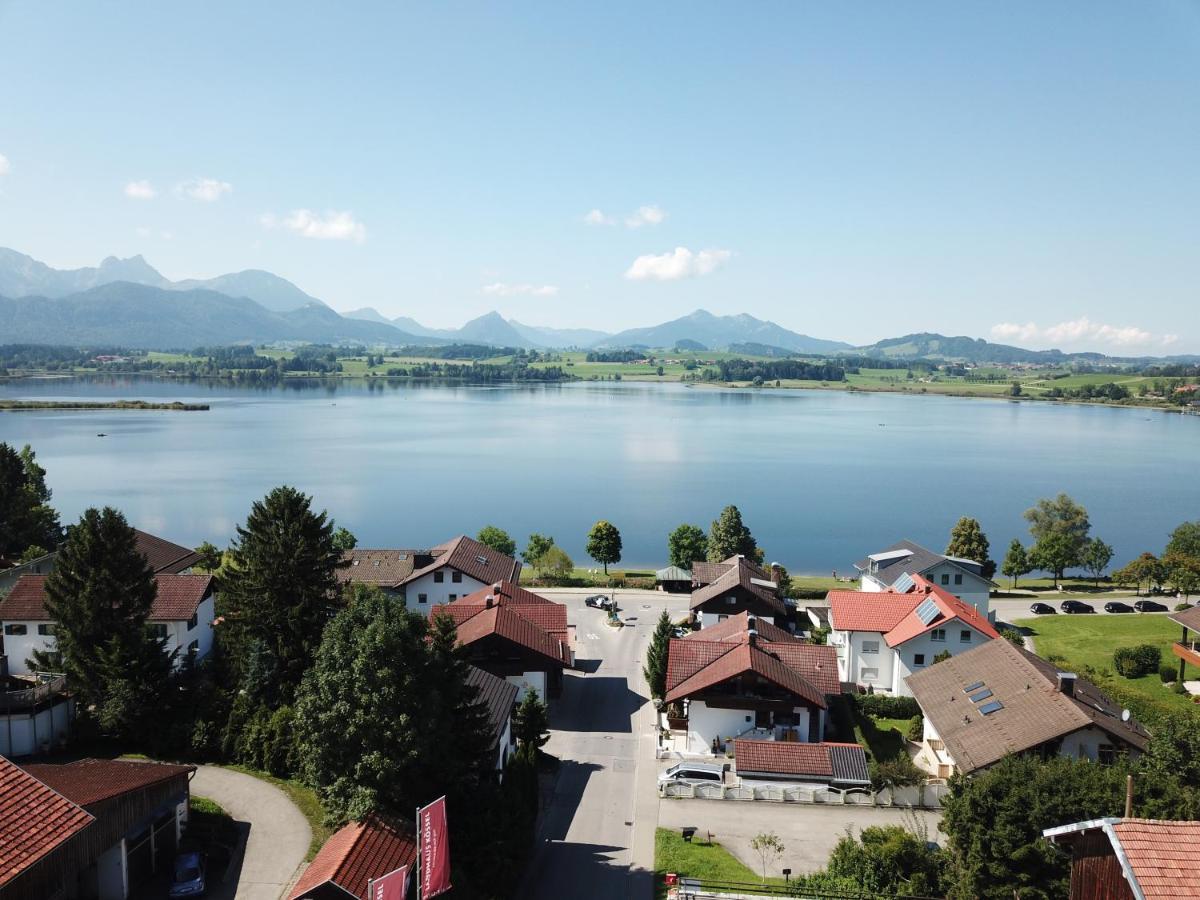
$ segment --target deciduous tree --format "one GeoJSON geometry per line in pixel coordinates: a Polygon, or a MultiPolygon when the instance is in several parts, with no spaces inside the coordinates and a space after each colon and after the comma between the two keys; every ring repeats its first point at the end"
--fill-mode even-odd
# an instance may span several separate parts
{"type": "Polygon", "coordinates": [[[668,535],[668,553],[669,565],[678,567],[690,571],[694,562],[706,560],[708,541],[704,532],[700,527],[686,523],[680,525],[668,535]]]}
{"type": "Polygon", "coordinates": [[[536,566],[537,570],[547,577],[558,580],[568,579],[574,570],[574,564],[570,557],[561,547],[552,546],[537,559],[536,566]]]}
{"type": "Polygon", "coordinates": [[[339,551],[344,552],[355,548],[358,542],[356,536],[345,527],[338,527],[334,533],[332,539],[334,547],[339,551]]]}
{"type": "Polygon", "coordinates": [[[1051,573],[1057,588],[1067,568],[1079,564],[1081,547],[1070,534],[1056,531],[1049,531],[1032,547],[1028,559],[1034,567],[1051,573]]]}
{"type": "Polygon", "coordinates": [[[480,530],[477,536],[478,541],[499,553],[511,557],[516,557],[516,543],[507,532],[495,525],[487,525],[480,530]]]}
{"type": "Polygon", "coordinates": [[[1041,498],[1035,506],[1027,510],[1023,515],[1030,524],[1030,531],[1036,543],[1040,543],[1052,534],[1062,535],[1067,538],[1073,553],[1077,555],[1082,549],[1084,543],[1089,537],[1090,523],[1086,509],[1065,493],[1061,493],[1052,499],[1041,498]]]}
{"type": "Polygon", "coordinates": [[[761,864],[762,879],[765,884],[769,867],[781,857],[785,849],[784,845],[780,837],[775,832],[761,832],[753,837],[750,842],[751,848],[758,854],[761,864]]]}
{"type": "Polygon", "coordinates": [[[1012,587],[1016,587],[1018,578],[1032,571],[1033,567],[1024,547],[1018,539],[1013,539],[1003,561],[1001,569],[1002,574],[1012,579],[1012,587]]]}
{"type": "Polygon", "coordinates": [[[1164,552],[1164,557],[1175,555],[1200,559],[1200,520],[1182,523],[1173,530],[1164,552]]]}
{"type": "Polygon", "coordinates": [[[621,558],[622,546],[621,536],[617,528],[606,520],[600,520],[589,530],[586,551],[591,558],[603,565],[605,574],[607,574],[607,564],[619,562],[621,558]]]}
{"type": "Polygon", "coordinates": [[[1080,565],[1092,575],[1097,586],[1103,573],[1111,561],[1114,554],[1113,548],[1098,538],[1091,538],[1084,544],[1080,557],[1080,565]]]}
{"type": "Polygon", "coordinates": [[[538,562],[543,556],[554,544],[554,538],[537,533],[532,533],[529,538],[526,550],[522,554],[522,558],[524,562],[530,565],[536,566],[538,562]]]}

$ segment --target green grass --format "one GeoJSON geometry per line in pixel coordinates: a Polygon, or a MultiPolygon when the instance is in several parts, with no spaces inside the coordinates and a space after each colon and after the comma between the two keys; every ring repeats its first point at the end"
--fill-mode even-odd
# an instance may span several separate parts
{"type": "Polygon", "coordinates": [[[901,720],[871,717],[861,713],[856,706],[852,705],[852,714],[854,722],[854,740],[866,748],[869,757],[881,762],[892,759],[906,752],[906,744],[905,733],[908,725],[907,720],[901,720]]]}
{"type": "Polygon", "coordinates": [[[1147,699],[1184,708],[1194,707],[1188,696],[1175,694],[1164,687],[1157,672],[1138,678],[1127,678],[1115,673],[1112,660],[1113,651],[1117,648],[1147,643],[1160,647],[1164,664],[1175,666],[1178,660],[1171,651],[1171,644],[1181,636],[1181,627],[1161,615],[1126,614],[1122,615],[1060,615],[1018,620],[1015,625],[1027,629],[1033,637],[1036,654],[1044,658],[1050,656],[1061,657],[1066,665],[1076,669],[1087,666],[1099,672],[1107,672],[1116,684],[1147,699]]]}
{"type": "Polygon", "coordinates": [[[207,816],[229,818],[229,814],[218,803],[208,798],[194,795],[190,797],[189,805],[190,813],[194,815],[199,814],[207,816]]]}
{"type": "Polygon", "coordinates": [[[315,791],[297,780],[291,779],[281,779],[264,772],[239,765],[226,765],[225,768],[255,777],[279,787],[299,809],[309,823],[312,835],[306,860],[311,861],[334,831],[324,823],[325,811],[315,791]]]}
{"type": "MultiPolygon", "coordinates": [[[[656,897],[665,898],[667,894],[664,879],[666,872],[675,873],[681,876],[709,881],[755,884],[761,883],[762,879],[758,873],[747,867],[716,841],[709,843],[703,840],[704,833],[698,831],[692,842],[685,842],[677,830],[658,828],[655,835],[655,883],[656,897]]],[[[785,883],[783,878],[768,878],[766,884],[781,885],[785,883]]]]}

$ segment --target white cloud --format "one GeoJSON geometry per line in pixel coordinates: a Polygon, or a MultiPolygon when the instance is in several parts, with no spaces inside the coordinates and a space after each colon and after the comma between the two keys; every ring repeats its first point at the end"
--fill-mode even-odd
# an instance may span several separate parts
{"type": "Polygon", "coordinates": [[[731,251],[720,249],[703,250],[695,253],[685,247],[677,247],[673,252],[657,255],[645,255],[637,257],[625,273],[625,278],[632,280],[649,280],[668,281],[710,274],[732,256],[731,251]]]}
{"type": "Polygon", "coordinates": [[[231,183],[210,178],[196,178],[178,184],[175,189],[176,193],[194,200],[202,202],[214,202],[226,194],[231,193],[233,189],[231,183]]]}
{"type": "Polygon", "coordinates": [[[991,332],[993,337],[999,340],[1056,345],[1101,344],[1118,348],[1141,347],[1158,343],[1166,346],[1175,343],[1179,336],[1171,334],[1158,335],[1139,327],[1127,325],[1117,325],[1095,322],[1085,316],[1043,327],[1034,322],[1020,323],[1001,323],[992,327],[991,332]]]}
{"type": "Polygon", "coordinates": [[[298,209],[281,218],[271,213],[266,213],[259,217],[260,224],[265,228],[281,227],[307,238],[323,240],[350,240],[360,243],[366,240],[366,229],[364,224],[356,220],[350,211],[327,211],[324,215],[305,209],[298,209]]]}
{"type": "Polygon", "coordinates": [[[599,209],[592,209],[583,217],[583,221],[587,224],[592,225],[610,225],[615,224],[614,218],[605,214],[599,209]]]}
{"type": "Polygon", "coordinates": [[[156,191],[148,180],[143,179],[127,183],[124,187],[124,192],[125,196],[133,199],[144,200],[148,200],[153,199],[156,195],[156,191]]]}
{"type": "Polygon", "coordinates": [[[656,225],[665,220],[667,213],[656,205],[640,206],[635,212],[625,218],[625,225],[630,228],[638,228],[644,225],[656,225]]]}
{"type": "Polygon", "coordinates": [[[554,285],[537,285],[525,283],[510,283],[496,282],[483,286],[482,291],[486,294],[505,297],[523,295],[545,297],[558,295],[558,287],[554,285]]]}
{"type": "Polygon", "coordinates": [[[11,165],[7,157],[0,153],[0,176],[8,175],[11,171],[11,165]]]}

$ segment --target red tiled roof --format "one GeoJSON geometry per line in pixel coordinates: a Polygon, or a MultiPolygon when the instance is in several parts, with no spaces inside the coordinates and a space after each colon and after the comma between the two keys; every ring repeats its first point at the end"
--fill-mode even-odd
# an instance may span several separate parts
{"type": "Polygon", "coordinates": [[[894,592],[867,592],[843,590],[833,590],[826,595],[830,608],[832,629],[838,631],[862,631],[886,633],[892,630],[917,607],[924,598],[913,594],[902,594],[894,592]]]}
{"type": "Polygon", "coordinates": [[[893,648],[935,628],[944,626],[949,622],[957,620],[989,638],[994,639],[999,637],[998,632],[976,608],[919,575],[914,575],[913,579],[915,584],[912,594],[920,598],[921,602],[929,598],[937,605],[940,615],[926,623],[916,613],[916,608],[884,636],[886,644],[893,648]]]}
{"type": "Polygon", "coordinates": [[[94,821],[94,817],[29,773],[0,756],[0,889],[8,884],[33,864],[94,821]]]}
{"type": "Polygon", "coordinates": [[[431,563],[414,571],[405,579],[406,583],[441,568],[448,566],[464,573],[480,582],[491,584],[505,580],[515,582],[520,578],[521,562],[502,554],[479,542],[464,535],[460,535],[452,540],[433,548],[430,552],[434,559],[431,563]]]}
{"type": "MultiPolygon", "coordinates": [[[[744,641],[749,627],[748,623],[752,615],[744,610],[742,613],[732,615],[722,621],[686,635],[681,639],[688,640],[727,641],[744,641]]],[[[760,641],[775,642],[803,642],[801,639],[761,618],[756,618],[755,627],[760,641]]]]}
{"type": "Polygon", "coordinates": [[[66,764],[29,764],[23,767],[30,774],[76,804],[86,807],[131,791],[147,788],[175,778],[186,777],[196,770],[196,766],[165,764],[124,760],[85,759],[66,764]]]}
{"type": "Polygon", "coordinates": [[[136,542],[136,549],[146,557],[151,570],[157,573],[177,574],[194,565],[200,560],[199,554],[193,550],[135,528],[136,542]]]}
{"type": "Polygon", "coordinates": [[[669,647],[666,701],[671,701],[683,698],[749,672],[753,672],[787,691],[820,707],[826,707],[824,695],[840,693],[835,648],[823,645],[776,643],[757,644],[671,639],[669,647]]]}
{"type": "Polygon", "coordinates": [[[739,739],[734,741],[736,766],[739,773],[748,771],[796,775],[832,776],[833,771],[829,748],[823,744],[739,739]]]}
{"type": "MultiPolygon", "coordinates": [[[[156,576],[157,593],[149,618],[155,621],[184,621],[190,618],[212,590],[213,578],[209,575],[187,575],[161,574],[156,576]]],[[[0,621],[49,621],[50,617],[45,607],[45,583],[48,576],[40,575],[25,575],[19,579],[7,597],[0,601],[0,621]]]]}
{"type": "Polygon", "coordinates": [[[447,606],[452,608],[456,623],[464,622],[487,609],[488,596],[492,598],[492,605],[506,608],[532,623],[559,641],[569,643],[569,630],[566,607],[509,582],[500,582],[451,602],[447,606]]]}
{"type": "Polygon", "coordinates": [[[519,586],[509,581],[500,581],[460,598],[453,602],[459,605],[485,604],[488,596],[492,596],[495,603],[511,605],[553,605],[561,608],[565,611],[565,606],[519,586]]]}
{"type": "Polygon", "coordinates": [[[431,616],[448,615],[455,620],[459,643],[466,646],[493,635],[499,636],[522,647],[540,654],[560,665],[571,667],[571,651],[565,639],[565,631],[562,637],[557,637],[526,617],[530,610],[545,610],[540,606],[493,606],[489,608],[477,605],[467,606],[451,604],[435,606],[431,612],[431,616]]]}
{"type": "Polygon", "coordinates": [[[410,867],[410,884],[415,877],[416,845],[414,828],[408,821],[372,812],[361,822],[352,822],[344,826],[327,840],[288,895],[288,900],[299,900],[321,885],[332,883],[359,900],[367,900],[368,881],[390,873],[405,865],[410,867]]]}
{"type": "Polygon", "coordinates": [[[1200,821],[1164,821],[1140,819],[1125,819],[1114,823],[1113,828],[1144,897],[1178,900],[1193,900],[1200,897],[1200,866],[1197,859],[1197,852],[1200,847],[1200,821]]]}

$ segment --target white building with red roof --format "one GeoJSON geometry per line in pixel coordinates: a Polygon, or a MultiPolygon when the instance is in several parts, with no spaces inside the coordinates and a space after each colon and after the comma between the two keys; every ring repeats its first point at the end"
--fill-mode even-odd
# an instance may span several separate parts
{"type": "Polygon", "coordinates": [[[1109,898],[1113,900],[1200,900],[1200,867],[1197,863],[1197,853],[1200,848],[1200,821],[1178,821],[1129,818],[1103,818],[1043,830],[1043,837],[1065,849],[1072,857],[1070,892],[1072,898],[1109,898]]]}
{"type": "Polygon", "coordinates": [[[829,644],[836,649],[839,675],[843,682],[894,694],[911,696],[906,677],[931,665],[935,656],[963,652],[999,636],[984,612],[918,574],[911,577],[912,584],[907,592],[887,591],[831,591],[827,596],[830,612],[829,644]]]}
{"type": "MultiPolygon", "coordinates": [[[[216,597],[215,582],[211,575],[174,574],[156,574],[157,593],[149,617],[149,624],[165,642],[166,652],[175,654],[175,665],[180,666],[187,655],[203,658],[212,649],[216,597]]],[[[53,651],[55,647],[54,623],[46,608],[45,584],[47,575],[24,575],[18,580],[9,594],[0,600],[0,623],[3,629],[3,653],[8,659],[9,673],[16,675],[31,675],[30,661],[35,651],[53,651]]]]}

